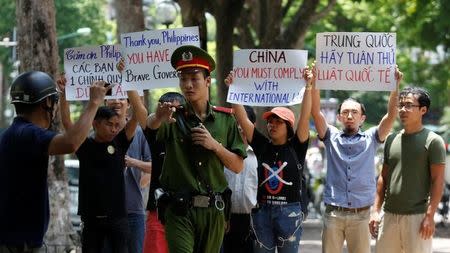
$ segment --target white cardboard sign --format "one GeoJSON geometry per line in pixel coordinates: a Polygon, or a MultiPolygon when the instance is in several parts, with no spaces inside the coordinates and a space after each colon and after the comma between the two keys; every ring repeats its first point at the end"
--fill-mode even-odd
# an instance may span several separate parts
{"type": "Polygon", "coordinates": [[[238,104],[257,106],[283,106],[301,103],[303,95],[303,90],[305,86],[305,81],[303,78],[303,70],[307,63],[307,51],[303,50],[273,49],[247,49],[234,51],[233,70],[234,83],[230,86],[227,97],[227,102],[238,104]]]}
{"type": "Polygon", "coordinates": [[[67,81],[66,88],[66,98],[68,101],[89,100],[89,86],[94,82],[98,80],[104,80],[104,81],[114,85],[111,96],[106,96],[105,99],[118,98],[126,98],[127,94],[120,84],[122,83],[122,74],[117,70],[116,65],[119,61],[121,57],[120,46],[116,45],[100,45],[98,46],[68,48],[64,50],[64,68],[67,81]]]}
{"type": "Polygon", "coordinates": [[[148,31],[137,32],[133,33],[121,34],[121,41],[122,51],[126,67],[123,73],[123,81],[122,86],[127,90],[137,90],[171,87],[175,87],[179,84],[177,73],[170,63],[171,55],[175,49],[183,45],[192,45],[200,47],[200,37],[198,27],[187,27],[183,28],[148,31]]]}
{"type": "Polygon", "coordinates": [[[396,33],[376,33],[366,32],[362,33],[344,32],[331,32],[329,33],[317,33],[316,38],[316,87],[320,89],[345,90],[386,91],[390,91],[396,88],[395,74],[396,58],[396,33]]]}

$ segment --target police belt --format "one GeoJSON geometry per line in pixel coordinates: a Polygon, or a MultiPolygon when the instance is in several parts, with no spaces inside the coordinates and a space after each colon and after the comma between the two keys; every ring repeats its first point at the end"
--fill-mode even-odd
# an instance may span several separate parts
{"type": "Polygon", "coordinates": [[[225,204],[221,194],[216,194],[212,197],[203,195],[196,195],[192,196],[192,206],[195,207],[199,207],[203,208],[210,207],[214,207],[220,211],[224,210],[225,206],[225,204]]]}
{"type": "MultiPolygon", "coordinates": [[[[225,206],[225,203],[221,193],[214,193],[212,196],[208,195],[191,195],[190,199],[188,201],[190,207],[204,208],[213,207],[220,211],[224,210],[225,206]]],[[[178,201],[173,196],[177,196],[177,194],[170,193],[171,199],[171,201],[178,201]]]]}

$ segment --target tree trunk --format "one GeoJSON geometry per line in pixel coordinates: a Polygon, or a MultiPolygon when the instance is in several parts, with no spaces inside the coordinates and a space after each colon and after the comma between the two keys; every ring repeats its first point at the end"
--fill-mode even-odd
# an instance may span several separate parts
{"type": "Polygon", "coordinates": [[[207,26],[205,12],[205,0],[177,0],[178,4],[180,5],[182,18],[182,23],[184,27],[195,26],[199,26],[200,40],[200,47],[206,51],[207,51],[207,40],[208,42],[207,33],[207,26]]]}
{"type": "MultiPolygon", "coordinates": [[[[143,10],[143,0],[114,0],[114,6],[116,11],[117,17],[117,29],[118,41],[120,41],[120,34],[133,32],[144,31],[145,29],[145,22],[143,10]]],[[[144,105],[149,108],[151,101],[150,90],[144,90],[144,105]]]]}
{"type": "MultiPolygon", "coordinates": [[[[29,0],[16,0],[16,14],[18,29],[18,54],[20,62],[20,72],[35,70],[43,71],[55,77],[57,73],[58,63],[58,49],[56,36],[55,13],[55,6],[53,0],[43,0],[39,1],[29,0]]],[[[73,245],[74,243],[71,236],[76,234],[69,219],[69,194],[67,176],[64,169],[63,158],[60,156],[53,156],[49,159],[48,178],[50,208],[50,222],[48,230],[45,237],[45,242],[49,247],[48,252],[60,251],[62,247],[73,245]],[[64,245],[59,247],[55,245],[64,245]]],[[[58,114],[54,123],[51,128],[55,131],[60,131],[59,118],[58,114]]]]}
{"type": "Polygon", "coordinates": [[[218,0],[216,1],[212,1],[210,9],[216,20],[216,25],[217,29],[216,36],[216,73],[217,97],[217,104],[222,105],[226,105],[226,98],[228,90],[224,82],[225,78],[232,69],[233,65],[233,47],[234,43],[233,38],[233,31],[239,16],[243,8],[243,0],[218,0]]]}

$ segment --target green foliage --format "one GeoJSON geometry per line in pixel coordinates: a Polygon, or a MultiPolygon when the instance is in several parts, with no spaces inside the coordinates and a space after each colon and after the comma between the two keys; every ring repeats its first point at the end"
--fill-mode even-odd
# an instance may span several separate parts
{"type": "MultiPolygon", "coordinates": [[[[91,33],[87,36],[78,36],[58,41],[59,53],[60,58],[62,59],[64,48],[77,47],[77,46],[105,44],[107,41],[107,32],[111,33],[113,38],[115,38],[115,27],[112,22],[106,20],[103,10],[106,5],[106,0],[95,1],[87,0],[70,1],[60,0],[55,0],[56,16],[56,24],[57,36],[67,35],[75,32],[82,27],[87,27],[91,28],[91,33]]],[[[0,0],[0,15],[2,18],[0,22],[0,38],[7,37],[12,38],[13,29],[16,23],[15,10],[15,1],[7,0],[0,0]]],[[[5,67],[4,73],[10,73],[12,68],[11,63],[11,48],[0,47],[0,60],[5,67]]],[[[61,67],[63,63],[61,60],[61,67]]]]}
{"type": "MultiPolygon", "coordinates": [[[[13,39],[13,29],[15,22],[15,1],[7,0],[0,0],[0,17],[2,17],[0,23],[0,40],[6,37],[10,38],[11,42],[13,39]]],[[[3,71],[4,77],[8,78],[10,76],[6,73],[10,73],[13,69],[11,60],[12,52],[12,47],[4,47],[0,46],[0,61],[4,67],[3,71]]]]}
{"type": "MultiPolygon", "coordinates": [[[[60,59],[63,59],[63,53],[65,48],[77,47],[81,46],[107,44],[109,36],[110,42],[111,43],[115,42],[116,34],[115,24],[105,19],[104,10],[106,4],[106,0],[93,1],[89,0],[68,1],[62,0],[55,0],[56,14],[56,28],[58,37],[75,32],[80,28],[87,27],[91,28],[91,33],[86,36],[79,36],[68,38],[69,39],[58,40],[59,53],[60,59]]],[[[62,67],[63,62],[59,61],[62,67]]]]}
{"type": "Polygon", "coordinates": [[[444,113],[440,121],[441,126],[442,125],[445,125],[450,126],[450,106],[446,106],[444,109],[444,113]]]}
{"type": "MultiPolygon", "coordinates": [[[[397,63],[404,74],[404,80],[401,88],[408,85],[424,87],[429,90],[432,100],[430,111],[425,120],[436,124],[443,112],[443,108],[447,105],[449,100],[450,74],[449,48],[450,44],[450,23],[447,16],[450,12],[450,5],[444,4],[444,0],[402,0],[398,1],[380,0],[338,0],[336,5],[329,15],[312,26],[305,42],[305,48],[315,48],[315,34],[321,32],[369,32],[395,32],[397,36],[397,63]],[[438,45],[444,46],[445,56],[440,58],[437,62],[431,63],[432,57],[431,52],[435,53],[438,45]],[[416,60],[412,58],[412,48],[416,48],[417,54],[416,60]]],[[[367,105],[369,117],[366,121],[370,124],[376,124],[386,111],[388,93],[381,96],[379,92],[370,92],[328,91],[329,96],[338,98],[340,102],[348,96],[357,96],[367,105]]],[[[313,58],[315,52],[310,51],[313,58]]],[[[322,0],[322,6],[326,1],[322,0]]]]}

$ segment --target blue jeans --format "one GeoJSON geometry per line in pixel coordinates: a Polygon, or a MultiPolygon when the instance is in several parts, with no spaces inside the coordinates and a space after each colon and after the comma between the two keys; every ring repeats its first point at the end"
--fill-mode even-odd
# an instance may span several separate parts
{"type": "Polygon", "coordinates": [[[129,213],[128,216],[129,233],[128,242],[128,252],[131,253],[142,253],[143,251],[143,243],[145,231],[145,214],[141,214],[129,213]]]}
{"type": "Polygon", "coordinates": [[[301,209],[300,202],[284,204],[282,205],[269,205],[263,204],[258,208],[252,209],[251,220],[251,226],[255,238],[254,243],[254,253],[264,253],[275,252],[276,248],[278,253],[298,253],[299,245],[302,232],[302,228],[303,214],[301,209]]]}

